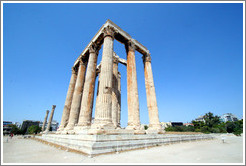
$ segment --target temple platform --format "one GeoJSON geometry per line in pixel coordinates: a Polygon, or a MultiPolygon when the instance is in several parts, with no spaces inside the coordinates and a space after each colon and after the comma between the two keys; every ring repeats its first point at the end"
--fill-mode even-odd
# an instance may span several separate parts
{"type": "Polygon", "coordinates": [[[35,136],[35,138],[41,141],[50,143],[63,149],[80,152],[87,155],[92,156],[109,153],[117,153],[121,151],[125,151],[130,150],[145,148],[167,144],[178,143],[188,141],[194,141],[211,139],[215,138],[211,135],[207,134],[183,135],[179,134],[145,134],[141,135],[131,134],[109,135],[105,134],[91,135],[85,134],[76,135],[54,134],[44,134],[41,136],[35,136]]]}

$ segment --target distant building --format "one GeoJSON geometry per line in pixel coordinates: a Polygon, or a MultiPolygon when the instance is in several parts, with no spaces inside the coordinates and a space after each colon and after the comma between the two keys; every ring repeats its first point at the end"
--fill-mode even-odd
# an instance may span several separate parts
{"type": "Polygon", "coordinates": [[[160,122],[162,128],[164,129],[168,127],[169,126],[175,127],[176,126],[183,126],[183,122],[160,122]]]}
{"type": "Polygon", "coordinates": [[[226,121],[233,122],[238,121],[238,118],[234,115],[231,113],[225,113],[227,114],[223,114],[221,117],[220,115],[220,119],[224,122],[228,122],[226,121]]]}
{"type": "Polygon", "coordinates": [[[24,120],[22,124],[21,129],[25,134],[28,133],[28,128],[33,125],[39,126],[40,121],[26,120],[24,120]]]}
{"type": "Polygon", "coordinates": [[[182,125],[187,126],[195,126],[191,123],[185,123],[182,125]]]}
{"type": "Polygon", "coordinates": [[[6,134],[10,134],[11,132],[12,127],[7,126],[12,124],[12,122],[10,121],[3,121],[3,134],[5,135],[6,134]]]}
{"type": "Polygon", "coordinates": [[[179,126],[183,126],[183,122],[171,122],[171,125],[174,127],[179,126]]]}
{"type": "Polygon", "coordinates": [[[164,129],[168,127],[169,126],[171,126],[171,122],[160,122],[162,129],[164,129]]]}
{"type": "MultiPolygon", "coordinates": [[[[59,123],[55,120],[53,120],[51,124],[51,131],[57,131],[58,127],[59,127],[59,123]]],[[[40,122],[39,125],[39,127],[42,127],[43,123],[44,122],[40,122]]],[[[46,129],[48,122],[46,122],[45,126],[45,130],[46,129]]]]}
{"type": "Polygon", "coordinates": [[[21,128],[21,123],[17,122],[13,123],[19,128],[21,128]]]}
{"type": "Polygon", "coordinates": [[[194,120],[196,121],[201,121],[205,122],[203,114],[202,116],[199,116],[199,117],[194,120]]]}
{"type": "Polygon", "coordinates": [[[3,126],[8,126],[6,125],[14,124],[10,121],[3,121],[3,126]]]}

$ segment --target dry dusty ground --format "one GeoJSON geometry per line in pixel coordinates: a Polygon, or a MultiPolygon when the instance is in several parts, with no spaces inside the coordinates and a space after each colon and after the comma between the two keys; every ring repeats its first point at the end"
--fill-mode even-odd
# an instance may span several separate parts
{"type": "Polygon", "coordinates": [[[2,162],[5,163],[81,163],[128,163],[243,163],[243,149],[244,149],[242,136],[238,137],[231,135],[217,135],[215,140],[206,140],[193,142],[189,142],[179,143],[168,145],[164,145],[147,149],[124,152],[118,154],[114,154],[102,155],[91,158],[83,155],[72,152],[68,152],[39,142],[31,139],[24,139],[16,136],[12,139],[8,139],[7,143],[7,137],[3,137],[3,158],[2,162]],[[225,137],[225,143],[222,142],[222,137],[225,137]]]}

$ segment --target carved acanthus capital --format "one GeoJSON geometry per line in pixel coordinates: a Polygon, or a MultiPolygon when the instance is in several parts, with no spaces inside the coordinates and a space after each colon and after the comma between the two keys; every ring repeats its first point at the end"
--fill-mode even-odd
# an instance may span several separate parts
{"type": "Polygon", "coordinates": [[[72,67],[72,74],[76,74],[77,70],[75,67],[72,67]]]}
{"type": "Polygon", "coordinates": [[[142,59],[143,57],[143,61],[144,63],[147,62],[151,62],[151,57],[149,52],[148,54],[143,56],[142,59]]]}
{"type": "Polygon", "coordinates": [[[98,49],[98,47],[96,43],[92,42],[91,46],[89,48],[89,53],[97,53],[98,49]]]}
{"type": "Polygon", "coordinates": [[[116,31],[111,27],[108,26],[104,28],[102,32],[103,32],[104,36],[105,37],[109,36],[113,38],[114,38],[115,33],[116,31]]]}
{"type": "Polygon", "coordinates": [[[85,66],[87,61],[85,56],[82,56],[79,60],[79,64],[82,65],[84,65],[85,66]]]}
{"type": "Polygon", "coordinates": [[[135,51],[136,47],[134,43],[133,44],[133,40],[132,42],[131,40],[126,43],[126,48],[127,52],[130,51],[135,51]]]}

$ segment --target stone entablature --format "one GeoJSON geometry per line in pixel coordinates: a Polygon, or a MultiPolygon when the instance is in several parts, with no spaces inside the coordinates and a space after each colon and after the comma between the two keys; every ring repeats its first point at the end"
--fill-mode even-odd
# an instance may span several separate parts
{"type": "Polygon", "coordinates": [[[82,56],[85,56],[89,54],[89,49],[93,43],[97,44],[100,48],[103,43],[103,32],[106,27],[108,27],[112,28],[115,32],[114,38],[118,41],[124,44],[129,41],[131,41],[136,47],[136,51],[140,52],[141,54],[145,55],[149,54],[149,50],[136,40],[131,37],[128,33],[124,31],[110,20],[107,20],[105,24],[103,25],[92,39],[90,42],[86,47],[81,54],[77,59],[74,64],[75,67],[79,62],[79,58],[80,60],[82,56]]]}

